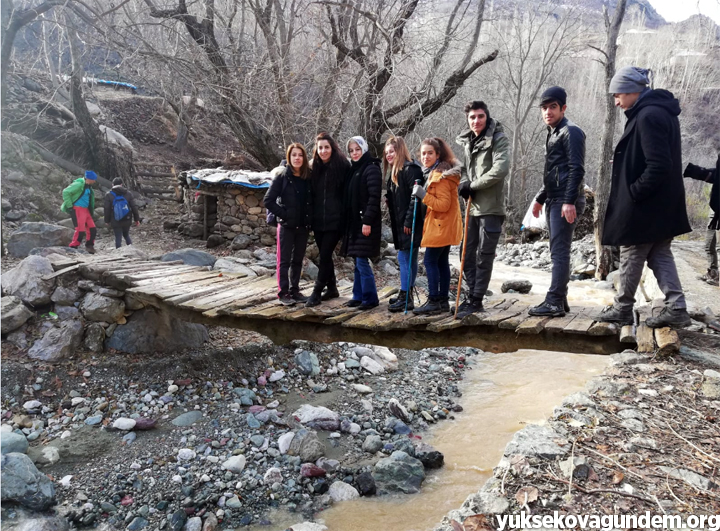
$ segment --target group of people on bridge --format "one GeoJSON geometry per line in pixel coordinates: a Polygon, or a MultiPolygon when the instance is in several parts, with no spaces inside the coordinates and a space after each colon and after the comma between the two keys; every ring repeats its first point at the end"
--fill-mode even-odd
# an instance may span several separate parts
{"type": "MultiPolygon", "coordinates": [[[[427,316],[449,311],[450,248],[463,240],[463,272],[468,294],[457,312],[458,319],[482,310],[491,277],[496,251],[505,218],[506,183],[510,164],[510,143],[500,122],[492,118],[486,103],[472,100],[464,107],[467,129],[455,139],[465,155],[461,164],[446,141],[436,137],[422,140],[417,163],[402,137],[390,137],[385,143],[381,161],[371,156],[366,139],[354,135],[345,144],[348,159],[328,133],[317,135],[311,160],[301,142],[288,145],[285,165],[273,170],[275,176],[264,198],[270,224],[277,223],[277,273],[279,302],[285,305],[303,303],[309,308],[339,296],[332,255],[339,242],[342,254],[354,258],[354,284],[348,305],[365,311],[380,305],[370,259],[380,256],[382,184],[386,181],[385,199],[400,269],[400,292],[389,301],[389,312],[410,311],[427,316]],[[309,298],[299,291],[302,266],[311,229],[319,250],[319,272],[309,298]],[[429,296],[424,304],[415,308],[413,295],[421,246],[424,250],[429,296]],[[460,198],[466,200],[466,223],[464,235],[460,198]]],[[[624,133],[615,148],[611,186],[602,244],[620,247],[620,286],[613,305],[603,310],[595,319],[620,324],[632,324],[634,299],[645,262],[654,273],[666,300],[661,314],[647,319],[648,327],[683,326],[691,324],[671,248],[672,238],[691,231],[685,205],[679,120],[680,104],[670,91],[650,88],[649,70],[627,66],[615,73],[608,90],[627,117],[624,133]]],[[[567,93],[556,85],[544,91],[538,104],[547,129],[543,186],[533,200],[532,215],[539,217],[545,205],[552,263],[552,281],[544,301],[528,311],[533,316],[562,317],[569,309],[567,300],[571,244],[576,223],[585,209],[585,133],[566,117],[567,93]]],[[[689,165],[685,175],[712,183],[713,235],[718,228],[718,168],[707,170],[689,165]]],[[[717,257],[714,245],[708,275],[717,274],[717,257]]]]}

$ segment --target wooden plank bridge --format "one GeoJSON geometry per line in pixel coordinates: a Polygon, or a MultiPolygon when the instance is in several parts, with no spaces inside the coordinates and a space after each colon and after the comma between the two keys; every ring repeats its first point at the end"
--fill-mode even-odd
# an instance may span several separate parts
{"type": "MultiPolygon", "coordinates": [[[[601,309],[597,307],[576,308],[563,318],[545,318],[528,316],[528,305],[518,298],[495,298],[488,301],[485,312],[473,314],[462,320],[455,320],[451,315],[425,316],[388,312],[387,301],[398,288],[384,288],[379,292],[380,306],[368,312],[345,306],[351,294],[351,288],[341,289],[341,297],[312,308],[301,305],[286,307],[278,304],[276,278],[272,276],[247,277],[241,274],[223,273],[176,262],[163,262],[99,256],[91,260],[57,265],[68,269],[56,271],[55,276],[76,268],[82,277],[125,292],[141,302],[186,321],[251,330],[264,334],[277,344],[285,344],[296,338],[323,342],[348,341],[414,349],[445,346],[471,346],[494,352],[512,351],[523,348],[599,354],[615,353],[638,345],[642,351],[676,350],[678,336],[668,329],[654,333],[644,325],[619,329],[615,325],[594,321],[593,316],[601,309]]],[[[306,283],[301,289],[311,288],[306,283]]]]}

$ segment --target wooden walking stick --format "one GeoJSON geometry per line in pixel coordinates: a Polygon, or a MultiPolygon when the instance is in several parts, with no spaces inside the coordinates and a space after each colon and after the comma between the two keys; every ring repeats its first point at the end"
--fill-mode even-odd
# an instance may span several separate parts
{"type": "Polygon", "coordinates": [[[463,243],[461,261],[458,284],[457,285],[457,292],[455,306],[454,319],[457,319],[457,315],[459,306],[460,297],[464,266],[466,254],[466,243],[468,231],[469,214],[472,200],[470,196],[466,201],[466,206],[465,221],[463,243]]]}

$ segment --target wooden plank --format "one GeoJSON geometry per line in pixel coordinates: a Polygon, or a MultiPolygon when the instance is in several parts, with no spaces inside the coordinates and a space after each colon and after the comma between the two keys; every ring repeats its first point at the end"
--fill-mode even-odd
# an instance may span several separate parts
{"type": "Polygon", "coordinates": [[[497,324],[498,328],[505,329],[515,330],[523,321],[529,317],[528,311],[530,307],[526,306],[522,308],[520,312],[512,316],[501,321],[497,324]]]}
{"type": "Polygon", "coordinates": [[[544,329],[545,325],[552,317],[531,316],[521,322],[515,329],[516,333],[521,334],[538,334],[544,329]]]}
{"type": "Polygon", "coordinates": [[[245,285],[244,278],[233,279],[226,277],[212,278],[178,286],[173,288],[169,288],[155,295],[162,299],[166,304],[176,305],[201,296],[205,296],[235,288],[242,285],[245,285]]]}
{"type": "Polygon", "coordinates": [[[654,336],[658,349],[658,354],[663,355],[669,355],[676,354],[679,350],[681,345],[679,337],[676,331],[668,327],[661,328],[654,329],[654,336]]]}
{"type": "Polygon", "coordinates": [[[68,267],[57,270],[53,273],[42,277],[42,280],[50,280],[66,273],[78,270],[82,264],[77,263],[68,267]]]}
{"type": "Polygon", "coordinates": [[[494,309],[482,314],[474,314],[469,317],[477,316],[477,322],[471,322],[471,324],[491,326],[497,326],[503,321],[516,316],[520,314],[526,307],[517,300],[512,300],[510,304],[505,309],[494,309]]]}
{"type": "Polygon", "coordinates": [[[256,284],[252,288],[244,284],[217,294],[192,299],[177,305],[182,308],[191,309],[204,312],[225,303],[244,298],[249,294],[260,293],[266,293],[266,296],[278,296],[276,291],[270,291],[274,286],[273,279],[266,279],[265,283],[261,282],[256,284]]]}
{"type": "Polygon", "coordinates": [[[176,267],[160,270],[156,270],[128,275],[118,275],[118,278],[130,281],[135,285],[151,285],[155,282],[164,278],[172,279],[177,277],[181,274],[200,272],[218,275],[218,272],[213,272],[206,269],[200,269],[195,266],[176,266],[176,267]]]}
{"type": "Polygon", "coordinates": [[[572,311],[568,313],[563,317],[551,319],[545,326],[545,331],[553,333],[562,333],[565,328],[579,315],[576,311],[572,311]]]}
{"type": "Polygon", "coordinates": [[[637,347],[637,351],[641,353],[654,353],[655,349],[655,346],[653,330],[643,322],[637,328],[636,335],[637,347]]]}
{"type": "Polygon", "coordinates": [[[566,326],[563,331],[565,333],[587,335],[594,322],[593,315],[597,312],[597,308],[582,308],[578,313],[577,317],[571,321],[569,325],[566,326]]]}
{"type": "Polygon", "coordinates": [[[140,279],[138,280],[131,276],[125,277],[120,277],[129,280],[134,286],[128,289],[137,288],[145,293],[150,294],[174,286],[178,286],[186,284],[191,284],[194,282],[211,278],[223,278],[216,272],[200,272],[192,269],[190,270],[177,271],[162,277],[153,277],[140,279]]]}
{"type": "Polygon", "coordinates": [[[388,320],[390,316],[386,305],[382,304],[379,307],[366,311],[362,311],[354,317],[342,323],[342,327],[349,327],[377,331],[382,324],[382,323],[388,320]]]}
{"type": "Polygon", "coordinates": [[[359,310],[355,310],[350,308],[345,308],[346,311],[337,315],[328,318],[323,321],[323,324],[327,324],[329,325],[342,323],[353,317],[359,313],[359,310]]]}
{"type": "Polygon", "coordinates": [[[608,336],[617,335],[619,331],[617,324],[597,321],[590,327],[588,331],[588,335],[593,336],[608,336]]]}
{"type": "Polygon", "coordinates": [[[443,319],[429,324],[427,327],[428,331],[436,332],[440,332],[457,328],[467,325],[464,324],[464,319],[455,319],[454,315],[451,316],[443,318],[443,319]]]}
{"type": "Polygon", "coordinates": [[[620,343],[630,343],[635,344],[636,340],[634,326],[632,325],[625,325],[621,327],[620,338],[620,343]]]}

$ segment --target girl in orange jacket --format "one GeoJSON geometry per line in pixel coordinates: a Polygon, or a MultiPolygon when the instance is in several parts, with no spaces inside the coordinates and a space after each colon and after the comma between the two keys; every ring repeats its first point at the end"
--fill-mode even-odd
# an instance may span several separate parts
{"type": "Polygon", "coordinates": [[[450,277],[449,254],[451,245],[458,245],[462,238],[462,224],[458,194],[461,172],[461,167],[447,143],[439,138],[424,139],[421,145],[420,159],[423,166],[426,179],[425,186],[416,185],[413,190],[413,195],[421,199],[427,208],[421,244],[425,249],[424,263],[428,277],[429,295],[428,301],[422,306],[413,310],[415,314],[434,315],[449,310],[449,295],[450,277]]]}

